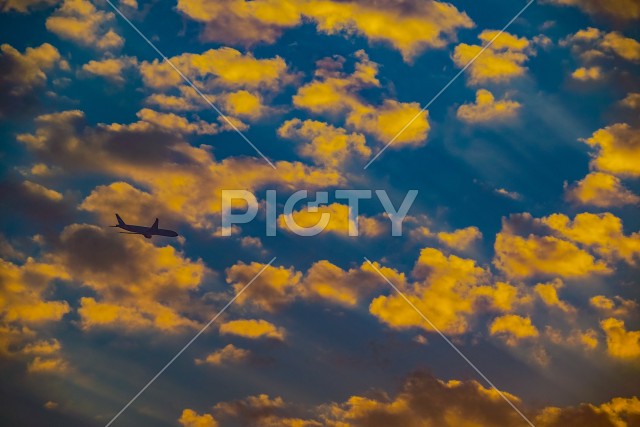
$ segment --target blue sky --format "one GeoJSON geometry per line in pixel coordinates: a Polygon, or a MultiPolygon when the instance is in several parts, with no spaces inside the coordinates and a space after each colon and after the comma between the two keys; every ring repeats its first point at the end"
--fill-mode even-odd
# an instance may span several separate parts
{"type": "MultiPolygon", "coordinates": [[[[527,425],[525,417],[537,426],[582,425],[633,426],[640,420],[640,319],[638,315],[640,242],[639,29],[640,10],[637,1],[553,0],[533,3],[504,33],[497,33],[526,2],[343,1],[183,0],[176,2],[119,1],[114,3],[229,120],[277,166],[273,169],[120,17],[104,1],[8,0],[1,5],[0,152],[3,227],[0,236],[0,366],[4,399],[0,420],[8,425],[104,425],[263,267],[255,282],[112,425],[205,426],[325,426],[527,425]],[[265,191],[278,191],[278,216],[288,196],[298,190],[329,191],[330,228],[314,237],[296,236],[279,217],[276,237],[265,235],[265,191]],[[337,189],[386,190],[396,206],[412,188],[420,192],[403,223],[403,236],[392,238],[388,219],[376,197],[360,203],[360,237],[347,236],[347,203],[332,196],[337,189]],[[257,218],[221,236],[221,190],[250,189],[261,204],[257,218]],[[180,233],[177,239],[121,235],[110,229],[116,211],[131,224],[159,223],[180,233]],[[521,418],[413,309],[425,314],[526,416],[521,418]],[[367,169],[365,165],[414,117],[418,118],[367,169]],[[424,112],[424,106],[472,59],[472,63],[424,112]],[[394,291],[381,275],[397,285],[414,307],[394,291]]],[[[298,204],[295,218],[313,222],[317,216],[298,204]]]]}

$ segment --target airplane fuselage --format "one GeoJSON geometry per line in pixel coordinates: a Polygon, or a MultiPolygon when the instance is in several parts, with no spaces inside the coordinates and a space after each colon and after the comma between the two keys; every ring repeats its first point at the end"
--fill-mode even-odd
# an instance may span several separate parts
{"type": "Polygon", "coordinates": [[[146,238],[150,238],[155,235],[169,237],[177,237],[178,233],[172,230],[158,228],[159,221],[157,217],[154,224],[150,227],[135,225],[126,224],[116,212],[116,217],[118,224],[110,227],[119,228],[125,230],[126,234],[138,234],[142,235],[146,238]]]}
{"type": "Polygon", "coordinates": [[[153,229],[149,227],[133,225],[127,225],[120,225],[117,227],[133,233],[137,233],[142,235],[146,238],[150,238],[154,235],[164,236],[169,237],[174,237],[178,236],[178,233],[172,230],[157,228],[158,229],[153,229]]]}

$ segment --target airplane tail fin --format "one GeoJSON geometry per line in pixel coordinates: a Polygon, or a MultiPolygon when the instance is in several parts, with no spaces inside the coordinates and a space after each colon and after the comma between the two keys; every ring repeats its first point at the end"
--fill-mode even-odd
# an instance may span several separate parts
{"type": "Polygon", "coordinates": [[[154,223],[151,228],[151,229],[156,230],[158,229],[159,225],[159,220],[160,219],[156,218],[154,223]]]}
{"type": "Polygon", "coordinates": [[[126,225],[125,223],[120,216],[116,213],[115,215],[117,219],[118,223],[119,226],[126,225]]]}

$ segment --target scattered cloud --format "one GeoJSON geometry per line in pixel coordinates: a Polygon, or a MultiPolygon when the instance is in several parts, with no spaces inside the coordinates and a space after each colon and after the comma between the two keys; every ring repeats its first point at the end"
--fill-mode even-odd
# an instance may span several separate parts
{"type": "Polygon", "coordinates": [[[220,325],[219,332],[224,335],[229,334],[251,339],[268,338],[280,341],[284,341],[287,332],[282,328],[277,327],[273,324],[263,319],[243,319],[241,320],[235,320],[226,322],[220,325]]]}
{"type": "Polygon", "coordinates": [[[577,204],[594,206],[602,208],[616,207],[640,203],[640,197],[632,192],[624,186],[619,178],[613,175],[601,172],[590,172],[586,177],[570,186],[565,186],[565,198],[569,201],[577,204]]]}
{"type": "Polygon", "coordinates": [[[473,23],[468,16],[449,3],[434,1],[425,2],[411,1],[400,3],[387,0],[372,5],[363,1],[343,1],[327,0],[319,2],[300,0],[284,3],[268,0],[262,0],[250,3],[240,0],[227,0],[213,5],[202,0],[179,0],[177,9],[194,20],[205,23],[204,35],[207,39],[224,43],[250,45],[261,42],[274,43],[285,29],[300,26],[305,19],[316,24],[317,31],[328,34],[362,35],[372,42],[381,42],[389,44],[401,53],[405,61],[411,61],[424,50],[431,48],[442,48],[455,38],[457,30],[472,27],[473,23]]]}
{"type": "Polygon", "coordinates": [[[636,129],[625,123],[618,123],[598,130],[589,138],[583,140],[583,142],[596,149],[590,164],[592,168],[616,175],[637,177],[640,176],[640,130],[636,129]]]}
{"type": "MultiPolygon", "coordinates": [[[[530,43],[525,37],[520,38],[504,31],[496,39],[491,46],[484,51],[467,69],[468,81],[471,85],[479,85],[494,82],[505,82],[525,74],[526,69],[524,65],[528,58],[530,43]]],[[[483,49],[482,45],[470,45],[462,42],[454,49],[453,62],[460,68],[464,67],[483,49]]],[[[498,34],[498,30],[484,30],[478,37],[483,44],[487,43],[498,34]]]]}
{"type": "Polygon", "coordinates": [[[89,0],[64,0],[61,6],[51,15],[46,19],[46,29],[63,39],[69,40],[81,46],[89,47],[104,51],[120,49],[124,43],[124,39],[110,27],[115,20],[115,14],[98,10],[89,0]]]}
{"type": "Polygon", "coordinates": [[[521,106],[519,102],[504,99],[496,101],[494,95],[489,91],[485,89],[481,89],[476,92],[476,103],[464,104],[459,107],[457,111],[457,118],[468,123],[483,123],[500,121],[504,121],[515,118],[521,106]]]}
{"type": "Polygon", "coordinates": [[[204,359],[195,359],[195,363],[198,365],[208,364],[215,365],[221,365],[235,363],[242,363],[248,360],[251,356],[251,351],[236,347],[232,344],[229,344],[224,347],[207,355],[204,359]]]}

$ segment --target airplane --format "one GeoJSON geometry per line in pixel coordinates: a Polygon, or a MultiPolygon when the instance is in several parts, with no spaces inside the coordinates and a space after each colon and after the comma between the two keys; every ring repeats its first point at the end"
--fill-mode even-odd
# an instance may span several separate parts
{"type": "Polygon", "coordinates": [[[146,238],[150,238],[155,235],[170,237],[174,237],[178,236],[178,233],[172,230],[158,228],[159,220],[160,219],[156,218],[154,224],[150,227],[126,224],[116,212],[115,216],[119,224],[110,226],[111,227],[120,228],[126,230],[118,233],[125,234],[137,234],[142,235],[146,238]]]}

